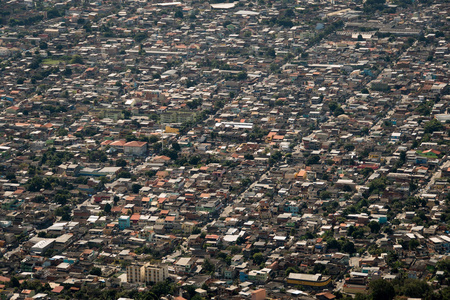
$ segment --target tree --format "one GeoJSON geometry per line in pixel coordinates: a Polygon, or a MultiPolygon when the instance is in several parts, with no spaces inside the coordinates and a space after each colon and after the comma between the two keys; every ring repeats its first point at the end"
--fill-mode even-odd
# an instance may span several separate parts
{"type": "Polygon", "coordinates": [[[172,145],[172,149],[178,152],[181,150],[181,146],[177,143],[179,142],[173,142],[172,145]]]}
{"type": "Polygon", "coordinates": [[[329,199],[331,197],[331,193],[328,191],[321,191],[319,194],[319,198],[323,200],[329,199]]]}
{"type": "Polygon", "coordinates": [[[117,174],[117,178],[131,178],[131,173],[127,171],[122,171],[117,174]]]}
{"type": "Polygon", "coordinates": [[[108,203],[107,203],[104,208],[105,213],[109,214],[110,213],[112,208],[110,204],[108,203]]]}
{"type": "Polygon", "coordinates": [[[316,155],[313,155],[309,156],[306,162],[307,166],[308,165],[318,164],[318,163],[320,160],[320,156],[316,155]]]}
{"type": "Polygon", "coordinates": [[[375,193],[377,193],[384,190],[386,186],[386,179],[385,177],[381,177],[371,181],[369,185],[369,192],[370,194],[375,193]]]}
{"type": "Polygon", "coordinates": [[[328,105],[328,106],[330,110],[330,111],[334,112],[339,106],[339,104],[337,102],[333,101],[331,101],[328,105]]]}
{"type": "Polygon", "coordinates": [[[66,204],[70,196],[68,194],[64,193],[59,193],[55,195],[54,200],[55,202],[59,204],[64,205],[66,204]]]}
{"type": "Polygon", "coordinates": [[[298,273],[299,271],[297,268],[293,267],[288,267],[285,272],[285,276],[287,277],[290,273],[298,273]]]}
{"type": "Polygon", "coordinates": [[[205,300],[205,298],[201,296],[201,295],[197,293],[198,294],[196,294],[190,299],[193,300],[205,300]]]}
{"type": "Polygon", "coordinates": [[[369,90],[367,88],[363,88],[361,91],[362,94],[370,94],[369,90]]]}
{"type": "Polygon", "coordinates": [[[405,151],[401,151],[400,154],[399,160],[403,166],[404,162],[405,163],[407,158],[406,153],[405,151]]]}
{"type": "Polygon", "coordinates": [[[74,55],[71,60],[70,63],[73,64],[83,64],[83,60],[81,56],[79,55],[74,55]]]}
{"type": "Polygon", "coordinates": [[[369,286],[371,293],[372,299],[375,300],[392,300],[395,296],[396,295],[394,287],[389,281],[382,279],[377,279],[379,280],[374,280],[370,282],[369,286]]]}
{"type": "Polygon", "coordinates": [[[174,18],[183,19],[184,17],[183,12],[181,10],[177,10],[174,15],[174,18]]]}
{"type": "Polygon", "coordinates": [[[40,203],[42,203],[46,200],[45,196],[41,195],[37,195],[33,200],[33,202],[40,203]]]}
{"type": "Polygon", "coordinates": [[[356,249],[353,242],[347,241],[342,245],[342,250],[347,253],[352,254],[356,252],[356,249]]]}
{"type": "Polygon", "coordinates": [[[70,67],[66,67],[64,71],[63,70],[63,75],[66,76],[71,76],[73,72],[72,73],[72,69],[70,67]]]}
{"type": "Polygon", "coordinates": [[[100,150],[89,151],[88,157],[90,162],[105,162],[109,159],[108,158],[105,152],[100,150]]]}
{"type": "Polygon", "coordinates": [[[253,258],[253,260],[256,265],[259,265],[264,262],[264,257],[262,253],[258,252],[259,253],[255,253],[252,258],[253,258]]]}
{"type": "Polygon", "coordinates": [[[431,288],[425,281],[414,279],[409,279],[405,280],[404,284],[401,289],[401,291],[405,296],[415,298],[425,298],[426,295],[430,292],[431,292],[431,288]]]}
{"type": "Polygon", "coordinates": [[[236,79],[240,81],[245,80],[246,80],[248,75],[247,76],[247,72],[243,71],[239,72],[236,76],[236,79]]]}
{"type": "Polygon", "coordinates": [[[380,231],[381,227],[379,224],[379,222],[375,221],[371,221],[368,225],[368,226],[371,230],[372,233],[378,233],[380,231]]]}
{"type": "Polygon", "coordinates": [[[411,239],[408,244],[409,249],[411,250],[415,250],[420,244],[420,242],[419,241],[415,239],[411,239]]]}
{"type": "Polygon", "coordinates": [[[145,33],[140,32],[142,33],[137,33],[134,38],[136,42],[137,43],[141,43],[143,40],[147,38],[147,34],[145,33]]]}
{"type": "Polygon", "coordinates": [[[239,245],[243,244],[245,242],[245,238],[241,236],[239,236],[236,241],[236,244],[239,245]]]}
{"type": "Polygon", "coordinates": [[[446,258],[448,259],[441,260],[437,262],[437,269],[441,271],[445,271],[443,272],[446,273],[450,275],[450,258],[446,258]]]}
{"type": "Polygon", "coordinates": [[[17,278],[13,276],[13,278],[12,276],[10,281],[11,283],[12,288],[13,287],[20,287],[20,283],[18,279],[17,278]]]}
{"type": "Polygon", "coordinates": [[[339,251],[341,248],[341,246],[339,242],[335,239],[331,239],[327,241],[327,249],[337,249],[339,251]]]}
{"type": "Polygon", "coordinates": [[[334,112],[333,115],[336,117],[345,113],[345,112],[342,108],[341,106],[338,106],[334,112]]]}
{"type": "Polygon", "coordinates": [[[102,274],[102,273],[101,269],[97,267],[93,267],[90,272],[89,274],[92,275],[101,276],[102,274]]]}
{"type": "Polygon", "coordinates": [[[151,290],[151,293],[153,293],[158,297],[155,299],[159,299],[163,296],[173,292],[175,288],[175,286],[173,282],[169,279],[164,280],[166,281],[160,282],[158,283],[153,286],[151,290]]]}
{"type": "Polygon", "coordinates": [[[117,162],[115,163],[117,167],[125,167],[127,165],[127,161],[123,159],[119,159],[115,161],[117,162]]]}
{"type": "Polygon", "coordinates": [[[432,133],[436,131],[440,131],[444,129],[444,127],[442,123],[436,119],[433,119],[424,124],[424,132],[427,133],[432,133]]]}
{"type": "Polygon", "coordinates": [[[32,192],[36,192],[40,190],[43,186],[43,179],[37,176],[35,176],[27,182],[28,187],[28,191],[32,192]]]}
{"type": "Polygon", "coordinates": [[[355,147],[352,143],[349,143],[344,145],[344,149],[348,151],[352,151],[356,148],[355,147]]]}
{"type": "Polygon", "coordinates": [[[274,58],[276,57],[276,53],[274,49],[272,48],[268,48],[266,54],[268,56],[274,58]]]}
{"type": "Polygon", "coordinates": [[[136,194],[140,192],[138,191],[143,187],[139,184],[133,184],[132,187],[132,192],[136,194]]]}
{"type": "Polygon", "coordinates": [[[212,273],[216,270],[215,269],[214,263],[213,265],[209,259],[206,259],[203,264],[202,266],[203,268],[206,272],[211,274],[212,273]]]}
{"type": "Polygon", "coordinates": [[[368,0],[364,2],[363,8],[365,13],[372,13],[378,10],[382,10],[385,8],[385,4],[386,0],[368,0]]]}
{"type": "Polygon", "coordinates": [[[58,128],[58,129],[56,133],[57,136],[66,136],[68,134],[68,130],[63,127],[62,127],[58,128]]]}
{"type": "Polygon", "coordinates": [[[40,42],[39,46],[41,50],[49,49],[48,48],[48,44],[45,42],[40,42]]]}
{"type": "Polygon", "coordinates": [[[251,154],[245,154],[244,157],[244,159],[249,160],[254,160],[254,156],[251,154]]]}

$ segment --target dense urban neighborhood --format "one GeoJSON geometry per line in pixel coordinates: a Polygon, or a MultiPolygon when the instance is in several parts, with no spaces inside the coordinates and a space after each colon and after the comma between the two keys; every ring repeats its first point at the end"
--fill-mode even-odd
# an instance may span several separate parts
{"type": "Polygon", "coordinates": [[[0,0],[0,299],[164,299],[168,300],[237,299],[369,300],[450,299],[450,87],[450,2],[443,0],[330,0],[186,1],[180,2],[116,0],[94,1],[0,0]]]}

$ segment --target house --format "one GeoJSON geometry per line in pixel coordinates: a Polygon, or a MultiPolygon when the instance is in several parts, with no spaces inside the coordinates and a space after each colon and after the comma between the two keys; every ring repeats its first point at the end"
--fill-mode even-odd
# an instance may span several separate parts
{"type": "Polygon", "coordinates": [[[142,156],[146,154],[147,150],[147,142],[131,141],[132,142],[125,143],[123,146],[123,150],[125,155],[136,156],[142,156]]]}
{"type": "Polygon", "coordinates": [[[331,277],[329,276],[324,276],[321,274],[312,274],[294,273],[290,273],[286,280],[288,284],[298,285],[302,285],[310,287],[322,287],[326,286],[331,283],[331,277]]]}
{"type": "Polygon", "coordinates": [[[130,228],[130,216],[121,216],[118,221],[119,223],[119,229],[122,230],[129,228],[130,228]]]}

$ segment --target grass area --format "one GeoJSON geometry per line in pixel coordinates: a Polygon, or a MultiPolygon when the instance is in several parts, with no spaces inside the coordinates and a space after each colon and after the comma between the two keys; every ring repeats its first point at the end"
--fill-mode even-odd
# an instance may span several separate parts
{"type": "Polygon", "coordinates": [[[50,59],[44,59],[42,62],[42,64],[49,65],[57,65],[61,62],[64,62],[64,60],[58,60],[52,59],[48,58],[50,59]]]}

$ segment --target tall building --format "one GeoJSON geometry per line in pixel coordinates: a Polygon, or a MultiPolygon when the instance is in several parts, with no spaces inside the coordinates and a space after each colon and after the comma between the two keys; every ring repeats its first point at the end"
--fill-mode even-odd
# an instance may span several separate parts
{"type": "Polygon", "coordinates": [[[126,229],[130,227],[130,216],[120,216],[118,222],[119,229],[122,230],[126,229]]]}
{"type": "Polygon", "coordinates": [[[168,279],[168,266],[166,265],[157,265],[145,264],[141,269],[141,277],[143,281],[144,282],[148,283],[149,282],[159,282],[164,281],[167,277],[168,279]]]}
{"type": "Polygon", "coordinates": [[[129,265],[126,270],[127,272],[127,282],[130,283],[137,283],[142,282],[141,271],[141,266],[137,265],[129,265]]]}
{"type": "Polygon", "coordinates": [[[163,281],[168,278],[169,274],[168,273],[168,265],[157,265],[147,264],[143,266],[137,265],[133,265],[127,266],[127,283],[147,283],[151,282],[155,283],[163,281]]]}

